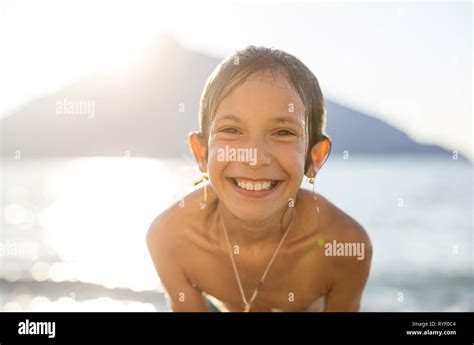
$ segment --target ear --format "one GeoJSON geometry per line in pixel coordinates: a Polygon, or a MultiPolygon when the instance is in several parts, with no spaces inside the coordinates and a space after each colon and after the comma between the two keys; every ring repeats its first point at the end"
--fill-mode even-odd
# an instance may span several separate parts
{"type": "Polygon", "coordinates": [[[200,172],[207,173],[207,151],[206,146],[201,137],[195,132],[190,132],[188,135],[188,143],[191,150],[199,166],[200,172]]]}
{"type": "Polygon", "coordinates": [[[325,138],[319,142],[314,145],[311,150],[311,163],[308,168],[305,174],[308,177],[315,177],[318,172],[325,162],[329,155],[331,147],[331,142],[329,138],[325,138]]]}

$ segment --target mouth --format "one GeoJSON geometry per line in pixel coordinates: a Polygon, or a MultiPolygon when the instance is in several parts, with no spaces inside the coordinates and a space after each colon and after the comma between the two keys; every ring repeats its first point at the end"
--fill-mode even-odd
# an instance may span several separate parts
{"type": "Polygon", "coordinates": [[[263,197],[268,195],[274,192],[283,181],[284,180],[263,179],[259,179],[255,180],[253,179],[234,177],[236,178],[231,177],[227,179],[229,179],[231,183],[237,191],[245,196],[256,197],[263,197]]]}

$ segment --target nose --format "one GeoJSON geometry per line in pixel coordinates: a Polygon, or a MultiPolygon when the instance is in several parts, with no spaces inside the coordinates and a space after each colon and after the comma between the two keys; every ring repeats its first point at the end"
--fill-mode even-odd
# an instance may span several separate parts
{"type": "Polygon", "coordinates": [[[254,168],[257,168],[263,165],[269,165],[272,160],[272,154],[264,138],[257,136],[253,136],[249,138],[248,147],[250,150],[253,159],[248,162],[249,165],[254,168]]]}

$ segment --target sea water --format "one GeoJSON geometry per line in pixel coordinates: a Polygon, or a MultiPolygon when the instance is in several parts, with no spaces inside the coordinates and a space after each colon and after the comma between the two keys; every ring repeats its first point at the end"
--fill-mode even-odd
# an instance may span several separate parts
{"type": "MultiPolygon", "coordinates": [[[[192,181],[198,176],[194,161],[190,158],[163,160],[139,158],[98,158],[2,160],[2,217],[0,277],[0,307],[4,310],[46,311],[51,310],[72,310],[122,311],[167,310],[160,283],[148,254],[145,237],[149,224],[163,210],[193,190],[192,181]]],[[[473,170],[471,163],[442,156],[373,156],[345,157],[334,154],[316,177],[316,190],[355,219],[367,230],[373,245],[372,267],[362,301],[362,311],[473,311],[472,249],[473,245],[473,170]]],[[[305,180],[303,188],[311,187],[305,180]]]]}

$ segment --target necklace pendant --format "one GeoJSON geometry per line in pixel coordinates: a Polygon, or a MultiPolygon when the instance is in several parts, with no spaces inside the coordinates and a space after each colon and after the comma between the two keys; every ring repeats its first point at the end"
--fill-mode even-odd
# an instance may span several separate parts
{"type": "Polygon", "coordinates": [[[250,305],[246,304],[244,312],[249,312],[250,310],[250,305]]]}

